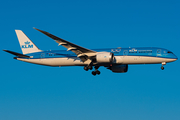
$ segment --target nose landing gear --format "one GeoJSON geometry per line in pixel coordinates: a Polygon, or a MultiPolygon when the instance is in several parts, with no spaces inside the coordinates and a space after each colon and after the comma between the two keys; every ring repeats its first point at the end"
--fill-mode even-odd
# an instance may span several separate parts
{"type": "Polygon", "coordinates": [[[161,69],[164,70],[164,67],[162,66],[166,65],[166,62],[162,62],[162,64],[161,69]]]}
{"type": "Polygon", "coordinates": [[[164,70],[164,68],[165,67],[161,66],[161,69],[164,70]]]}

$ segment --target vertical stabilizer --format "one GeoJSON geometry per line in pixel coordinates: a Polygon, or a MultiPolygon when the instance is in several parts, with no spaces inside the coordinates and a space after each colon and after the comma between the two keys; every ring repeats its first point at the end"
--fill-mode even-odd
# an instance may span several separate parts
{"type": "Polygon", "coordinates": [[[38,49],[38,48],[24,33],[20,30],[15,30],[16,33],[18,38],[21,49],[24,55],[25,54],[36,52],[40,52],[42,50],[38,49]]]}

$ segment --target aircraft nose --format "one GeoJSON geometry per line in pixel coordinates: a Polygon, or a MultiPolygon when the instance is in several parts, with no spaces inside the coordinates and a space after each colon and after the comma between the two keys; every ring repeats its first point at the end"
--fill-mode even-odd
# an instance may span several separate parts
{"type": "Polygon", "coordinates": [[[179,58],[174,54],[174,57],[175,61],[179,58]]]}

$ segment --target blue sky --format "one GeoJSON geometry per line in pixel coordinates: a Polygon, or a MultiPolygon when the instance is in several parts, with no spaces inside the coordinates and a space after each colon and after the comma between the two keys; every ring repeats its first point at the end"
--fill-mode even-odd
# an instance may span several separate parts
{"type": "MultiPolygon", "coordinates": [[[[7,120],[62,120],[117,120],[121,119],[126,120],[170,120],[175,120],[180,119],[180,93],[179,60],[175,62],[167,64],[164,71],[160,70],[161,64],[151,65],[130,65],[128,73],[113,73],[104,67],[100,67],[101,75],[93,77],[90,71],[86,72],[82,67],[47,67],[23,62],[12,59],[13,56],[0,50],[1,57],[0,86],[0,120],[7,120]]],[[[173,51],[179,58],[180,54],[179,50],[180,38],[180,1],[176,0],[132,0],[122,1],[114,0],[109,1],[101,0],[92,1],[76,0],[78,1],[68,0],[65,1],[57,0],[46,1],[34,0],[29,1],[19,0],[14,1],[8,0],[6,1],[1,1],[0,7],[1,23],[0,21],[1,32],[0,48],[10,50],[21,53],[18,41],[14,30],[17,29],[23,30],[28,37],[42,50],[53,50],[64,49],[48,37],[33,29],[35,27],[49,32],[62,38],[79,45],[90,49],[97,48],[128,47],[161,47],[173,51]]]]}

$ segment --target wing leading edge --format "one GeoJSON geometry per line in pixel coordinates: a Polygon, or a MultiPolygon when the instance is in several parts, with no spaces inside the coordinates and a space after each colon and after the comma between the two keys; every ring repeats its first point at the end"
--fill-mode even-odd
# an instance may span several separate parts
{"type": "Polygon", "coordinates": [[[96,51],[91,50],[77,45],[67,41],[63,39],[49,33],[45,31],[35,28],[33,28],[40,32],[55,40],[58,44],[63,46],[63,47],[67,48],[67,51],[72,50],[70,51],[74,52],[77,56],[78,57],[84,62],[93,56],[95,56],[96,52],[96,51]]]}

